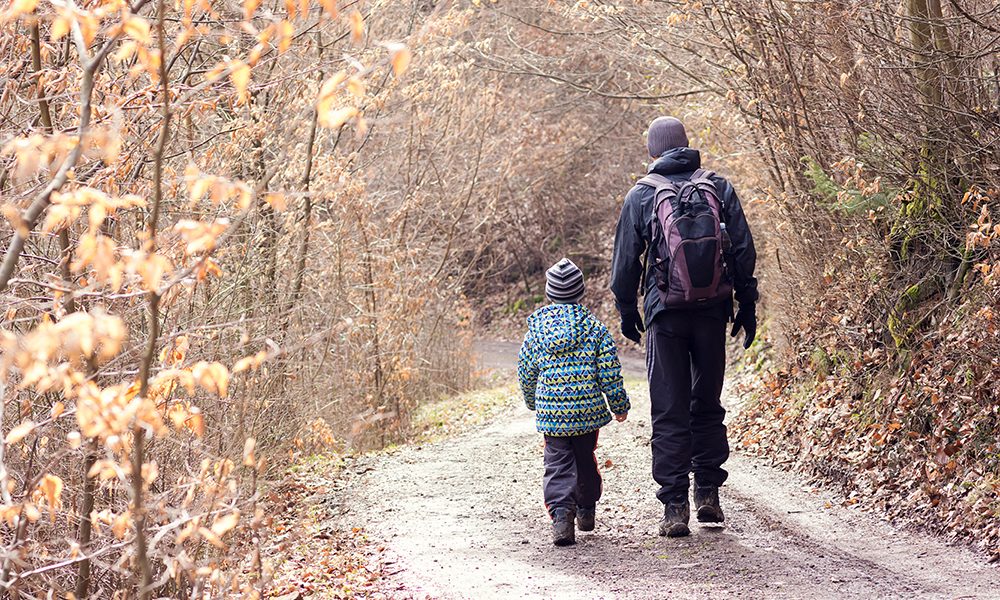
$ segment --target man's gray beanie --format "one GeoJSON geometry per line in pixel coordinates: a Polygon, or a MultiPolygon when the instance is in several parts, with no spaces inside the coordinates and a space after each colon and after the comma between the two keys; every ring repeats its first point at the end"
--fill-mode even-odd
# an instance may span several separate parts
{"type": "Polygon", "coordinates": [[[673,117],[663,116],[657,118],[650,123],[647,136],[647,148],[651,157],[658,158],[670,149],[681,147],[687,147],[689,143],[684,126],[681,121],[673,117]]]}
{"type": "Polygon", "coordinates": [[[585,289],[583,273],[569,258],[563,258],[546,271],[546,295],[552,302],[566,304],[577,303],[583,296],[585,289]]]}

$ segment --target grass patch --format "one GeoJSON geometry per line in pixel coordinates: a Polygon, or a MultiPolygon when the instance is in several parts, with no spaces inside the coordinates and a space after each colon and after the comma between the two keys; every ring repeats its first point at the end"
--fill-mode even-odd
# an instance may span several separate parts
{"type": "Polygon", "coordinates": [[[643,395],[648,394],[648,380],[644,377],[635,377],[627,374],[623,379],[624,386],[631,400],[633,400],[634,396],[642,394],[643,395]]]}
{"type": "Polygon", "coordinates": [[[414,434],[414,441],[422,443],[436,441],[486,423],[506,409],[516,404],[521,399],[520,392],[516,384],[508,384],[503,386],[467,392],[418,407],[412,418],[412,426],[414,434]]]}

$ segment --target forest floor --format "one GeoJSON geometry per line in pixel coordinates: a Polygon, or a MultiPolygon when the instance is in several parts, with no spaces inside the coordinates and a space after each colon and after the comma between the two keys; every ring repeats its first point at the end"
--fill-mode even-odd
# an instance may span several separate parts
{"type": "MultiPolygon", "coordinates": [[[[351,460],[342,470],[335,490],[323,497],[333,516],[328,528],[364,533],[377,549],[381,571],[380,594],[405,598],[1000,598],[1000,571],[970,550],[918,532],[901,530],[790,473],[735,452],[726,466],[731,475],[721,494],[727,517],[725,527],[692,527],[691,537],[670,540],[655,535],[661,511],[649,471],[649,405],[641,358],[624,360],[633,407],[629,420],[603,429],[597,454],[604,476],[604,496],[599,506],[596,532],[578,533],[575,547],[553,548],[541,498],[542,446],[530,412],[517,402],[515,388],[507,386],[508,401],[487,424],[453,435],[351,460]]],[[[481,347],[483,367],[498,369],[503,379],[510,379],[517,345],[497,343],[481,347]]]]}

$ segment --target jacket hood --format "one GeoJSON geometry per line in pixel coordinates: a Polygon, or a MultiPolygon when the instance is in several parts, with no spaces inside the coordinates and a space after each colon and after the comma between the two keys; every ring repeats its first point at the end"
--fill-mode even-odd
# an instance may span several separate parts
{"type": "Polygon", "coordinates": [[[671,149],[666,152],[654,161],[648,168],[648,172],[666,176],[675,174],[691,172],[696,170],[701,167],[700,155],[699,151],[688,147],[680,147],[671,149]]]}
{"type": "Polygon", "coordinates": [[[580,346],[593,326],[593,321],[589,310],[580,304],[551,304],[535,311],[528,319],[528,329],[539,345],[551,354],[558,354],[572,350],[580,346]]]}

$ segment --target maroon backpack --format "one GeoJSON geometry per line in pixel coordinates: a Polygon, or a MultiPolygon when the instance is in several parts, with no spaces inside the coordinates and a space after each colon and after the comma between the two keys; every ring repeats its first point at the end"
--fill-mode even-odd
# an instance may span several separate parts
{"type": "Polygon", "coordinates": [[[723,204],[711,179],[712,172],[698,168],[688,181],[675,182],[659,174],[649,174],[637,182],[654,188],[654,216],[652,226],[651,254],[654,260],[652,269],[656,285],[664,305],[670,307],[688,307],[719,302],[731,296],[733,288],[726,270],[725,253],[729,251],[728,235],[725,229],[723,204]]]}

